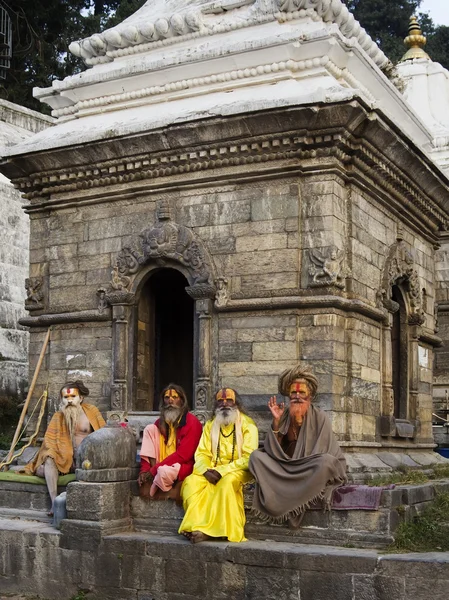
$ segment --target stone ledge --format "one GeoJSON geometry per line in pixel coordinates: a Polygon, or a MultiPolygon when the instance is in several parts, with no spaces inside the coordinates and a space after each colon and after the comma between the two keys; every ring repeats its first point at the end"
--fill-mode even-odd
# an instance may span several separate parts
{"type": "Polygon", "coordinates": [[[251,541],[237,544],[221,541],[192,545],[181,536],[168,536],[129,532],[105,536],[99,545],[74,548],[65,548],[63,535],[39,523],[31,525],[20,521],[0,520],[0,545],[4,550],[2,557],[2,593],[44,597],[50,600],[68,600],[82,589],[97,600],[219,600],[225,598],[236,600],[285,600],[298,597],[314,600],[330,597],[334,600],[384,600],[393,596],[397,600],[428,600],[430,592],[433,600],[445,600],[449,583],[449,553],[380,555],[377,551],[311,544],[307,546],[273,541],[251,541]]]}

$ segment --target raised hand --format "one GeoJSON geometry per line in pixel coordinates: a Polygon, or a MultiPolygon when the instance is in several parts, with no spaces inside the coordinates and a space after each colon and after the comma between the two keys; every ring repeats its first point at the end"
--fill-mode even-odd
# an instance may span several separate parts
{"type": "Polygon", "coordinates": [[[282,401],[278,406],[276,396],[272,396],[268,403],[268,407],[273,417],[273,425],[275,425],[274,429],[278,429],[279,422],[284,411],[284,406],[286,405],[282,401]]]}

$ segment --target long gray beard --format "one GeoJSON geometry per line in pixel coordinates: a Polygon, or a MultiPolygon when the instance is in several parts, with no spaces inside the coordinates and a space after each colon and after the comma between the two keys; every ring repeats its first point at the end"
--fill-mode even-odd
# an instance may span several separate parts
{"type": "Polygon", "coordinates": [[[169,407],[164,407],[161,412],[161,416],[166,421],[164,422],[172,424],[174,423],[178,420],[182,413],[182,409],[181,407],[171,406],[167,406],[169,407]]]}
{"type": "Polygon", "coordinates": [[[61,408],[61,412],[63,413],[68,429],[71,440],[72,440],[73,442],[76,430],[76,425],[81,414],[82,410],[81,404],[77,406],[68,406],[61,408]]]}
{"type": "Polygon", "coordinates": [[[217,408],[215,412],[215,419],[219,426],[226,426],[232,423],[236,422],[238,414],[238,410],[237,406],[232,408],[217,408]]]}

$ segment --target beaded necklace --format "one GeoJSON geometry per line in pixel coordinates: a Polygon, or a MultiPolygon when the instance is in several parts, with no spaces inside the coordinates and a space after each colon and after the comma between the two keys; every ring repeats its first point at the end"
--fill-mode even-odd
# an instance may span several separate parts
{"type": "MultiPolygon", "coordinates": [[[[220,436],[224,436],[222,437],[227,438],[231,436],[233,436],[232,447],[232,455],[230,463],[234,461],[234,457],[236,442],[236,430],[235,423],[232,431],[227,434],[223,434],[221,427],[220,428],[220,436]]],[[[214,466],[217,466],[220,456],[220,438],[219,438],[217,447],[217,451],[214,466]]]]}

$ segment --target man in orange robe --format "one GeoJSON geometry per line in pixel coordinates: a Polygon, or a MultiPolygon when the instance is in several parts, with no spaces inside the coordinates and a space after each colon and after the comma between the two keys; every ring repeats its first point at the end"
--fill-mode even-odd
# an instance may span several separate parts
{"type": "Polygon", "coordinates": [[[60,390],[60,408],[53,416],[47,428],[42,445],[34,460],[25,466],[25,473],[45,477],[52,504],[49,515],[53,515],[53,504],[57,494],[57,482],[59,474],[66,474],[74,471],[76,451],[83,439],[92,432],[104,426],[105,422],[101,414],[96,406],[83,402],[84,397],[88,396],[89,391],[81,381],[66,383],[60,390]]]}

